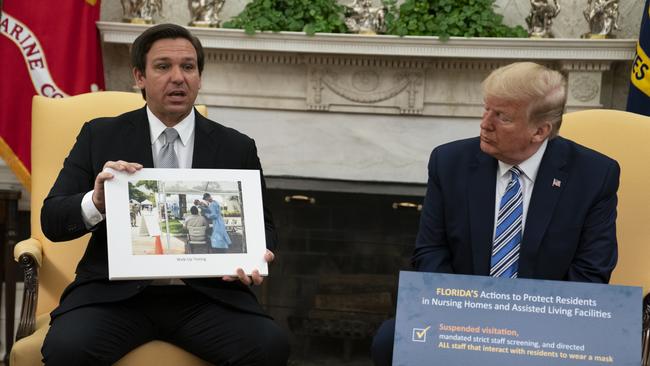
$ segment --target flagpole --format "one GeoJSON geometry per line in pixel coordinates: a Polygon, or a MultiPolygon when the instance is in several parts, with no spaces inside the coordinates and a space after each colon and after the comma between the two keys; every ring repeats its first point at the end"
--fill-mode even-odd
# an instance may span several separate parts
{"type": "Polygon", "coordinates": [[[650,17],[650,0],[646,0],[642,14],[642,19],[637,44],[635,57],[633,61],[630,76],[630,84],[626,109],[630,112],[646,115],[650,115],[650,55],[650,17]]]}

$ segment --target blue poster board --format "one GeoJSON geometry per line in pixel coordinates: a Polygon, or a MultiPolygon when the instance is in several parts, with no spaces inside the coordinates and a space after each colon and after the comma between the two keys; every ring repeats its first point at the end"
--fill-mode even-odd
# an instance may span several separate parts
{"type": "Polygon", "coordinates": [[[490,365],[509,366],[536,365],[540,366],[557,365],[588,366],[597,365],[638,366],[641,362],[641,341],[642,291],[640,287],[619,286],[583,283],[410,272],[401,271],[399,281],[393,366],[437,365],[446,366],[490,365]]]}

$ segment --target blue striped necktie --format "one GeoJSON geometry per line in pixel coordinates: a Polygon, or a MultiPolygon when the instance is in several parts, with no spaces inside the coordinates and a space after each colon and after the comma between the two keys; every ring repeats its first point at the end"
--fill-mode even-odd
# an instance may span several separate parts
{"type": "Polygon", "coordinates": [[[515,278],[518,274],[518,263],[523,227],[522,223],[523,215],[523,194],[521,184],[519,178],[522,172],[517,166],[510,168],[511,179],[500,202],[495,234],[492,251],[490,276],[515,278]]]}

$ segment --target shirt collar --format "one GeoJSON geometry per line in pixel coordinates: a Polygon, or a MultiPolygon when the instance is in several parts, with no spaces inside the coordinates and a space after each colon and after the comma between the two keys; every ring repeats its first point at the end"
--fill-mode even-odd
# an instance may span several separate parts
{"type": "MultiPolygon", "coordinates": [[[[173,127],[179,134],[180,139],[183,146],[187,145],[188,141],[194,130],[195,122],[194,124],[195,118],[194,108],[192,108],[189,114],[182,120],[173,127]]],[[[146,108],[150,131],[151,144],[153,145],[167,127],[153,113],[148,106],[146,108]]]]}
{"type": "MultiPolygon", "coordinates": [[[[542,144],[539,148],[533,155],[523,162],[517,165],[523,173],[530,181],[535,182],[536,176],[538,172],[540,164],[548,143],[548,139],[545,139],[542,144]]],[[[498,173],[498,177],[502,177],[514,166],[501,161],[498,161],[499,168],[498,173]]]]}

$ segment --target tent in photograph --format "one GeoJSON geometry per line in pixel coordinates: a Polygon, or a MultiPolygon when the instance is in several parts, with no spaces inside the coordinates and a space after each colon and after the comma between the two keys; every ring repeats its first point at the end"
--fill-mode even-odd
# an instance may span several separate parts
{"type": "Polygon", "coordinates": [[[230,195],[228,194],[239,195],[239,188],[237,182],[233,181],[207,181],[203,182],[181,181],[166,181],[164,186],[165,194],[172,194],[201,195],[204,193],[230,195]]]}
{"type": "Polygon", "coordinates": [[[140,202],[141,207],[142,209],[146,209],[150,211],[153,207],[153,203],[147,199],[143,200],[145,201],[140,202]]]}

